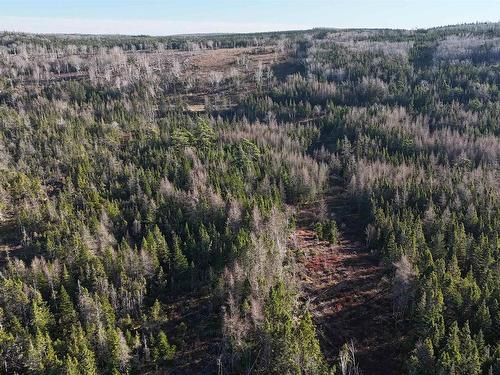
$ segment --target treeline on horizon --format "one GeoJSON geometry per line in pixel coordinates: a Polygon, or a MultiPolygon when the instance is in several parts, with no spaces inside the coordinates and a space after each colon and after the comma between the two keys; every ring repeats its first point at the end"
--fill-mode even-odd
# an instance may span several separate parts
{"type": "Polygon", "coordinates": [[[362,35],[360,39],[395,41],[402,39],[415,41],[423,37],[427,40],[437,39],[452,35],[476,35],[494,37],[500,35],[500,23],[477,22],[477,23],[443,26],[433,28],[409,30],[401,29],[349,29],[315,28],[311,30],[299,30],[247,33],[193,34],[166,36],[134,35],[102,35],[80,34],[36,34],[5,31],[0,31],[0,44],[10,53],[16,53],[16,46],[21,45],[32,46],[36,48],[45,48],[48,52],[52,49],[56,51],[67,46],[81,46],[87,49],[91,47],[97,49],[104,47],[108,48],[119,47],[126,51],[132,50],[136,51],[149,51],[169,49],[176,50],[196,50],[208,48],[238,48],[267,45],[272,45],[281,39],[286,39],[298,42],[306,35],[317,37],[327,34],[340,34],[344,32],[367,32],[372,34],[368,37],[362,35]]]}

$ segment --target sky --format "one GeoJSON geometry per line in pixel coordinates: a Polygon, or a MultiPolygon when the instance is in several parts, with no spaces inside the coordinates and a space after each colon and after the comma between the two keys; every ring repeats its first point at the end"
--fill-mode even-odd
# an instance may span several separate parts
{"type": "Polygon", "coordinates": [[[352,28],[402,28],[411,29],[481,21],[500,22],[500,0],[302,0],[97,0],[0,0],[0,30],[43,33],[126,34],[170,35],[177,34],[207,33],[250,32],[307,29],[315,27],[352,28]]]}

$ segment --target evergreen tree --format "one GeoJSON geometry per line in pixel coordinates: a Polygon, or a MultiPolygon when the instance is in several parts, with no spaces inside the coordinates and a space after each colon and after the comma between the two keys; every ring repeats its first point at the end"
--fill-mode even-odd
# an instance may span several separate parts
{"type": "Polygon", "coordinates": [[[483,300],[483,301],[477,310],[475,316],[475,326],[476,326],[478,330],[482,330],[486,335],[488,335],[491,329],[492,325],[491,316],[489,308],[486,304],[485,300],[483,300]]]}
{"type": "Polygon", "coordinates": [[[150,319],[154,322],[160,322],[162,319],[163,321],[163,314],[162,310],[161,303],[156,299],[150,311],[150,319]]]}
{"type": "Polygon", "coordinates": [[[386,249],[386,257],[391,261],[395,261],[399,260],[400,254],[398,246],[396,242],[394,233],[392,231],[389,235],[387,242],[386,249]]]}
{"type": "Polygon", "coordinates": [[[72,327],[78,322],[78,318],[72,302],[64,286],[61,286],[59,297],[59,304],[58,323],[62,330],[65,335],[69,335],[72,327]]]}
{"type": "Polygon", "coordinates": [[[171,265],[172,264],[173,273],[177,277],[181,276],[188,270],[189,266],[188,260],[184,255],[181,249],[180,242],[178,236],[174,234],[173,237],[174,244],[173,244],[171,265]]]}
{"type": "Polygon", "coordinates": [[[37,293],[37,297],[33,300],[31,305],[32,317],[32,324],[35,329],[45,332],[49,329],[49,325],[53,324],[53,317],[46,302],[42,300],[41,296],[37,293]]]}
{"type": "Polygon", "coordinates": [[[156,245],[157,253],[160,263],[164,266],[164,270],[169,269],[170,255],[170,251],[166,240],[159,228],[156,224],[153,229],[153,235],[156,245]]]}
{"type": "Polygon", "coordinates": [[[324,231],[323,224],[320,222],[319,222],[315,224],[315,232],[318,239],[321,240],[324,238],[324,231]]]}
{"type": "Polygon", "coordinates": [[[300,321],[296,338],[299,344],[299,357],[298,361],[303,372],[311,374],[327,374],[328,372],[327,366],[320,348],[319,342],[316,336],[316,330],[310,313],[306,312],[300,321]]]}
{"type": "Polygon", "coordinates": [[[81,326],[78,324],[71,327],[71,333],[69,338],[68,351],[68,355],[75,359],[76,363],[78,364],[78,368],[79,374],[86,375],[97,375],[98,373],[96,365],[95,355],[90,346],[81,326]]]}
{"type": "Polygon", "coordinates": [[[325,228],[325,236],[327,241],[331,244],[336,245],[338,242],[339,238],[339,234],[336,222],[333,220],[329,220],[325,228]]]}
{"type": "Polygon", "coordinates": [[[440,357],[438,367],[439,368],[438,373],[441,374],[456,374],[457,368],[462,361],[459,333],[458,323],[453,322],[449,330],[444,350],[440,357]]]}
{"type": "Polygon", "coordinates": [[[152,355],[154,361],[159,364],[164,364],[170,362],[174,357],[176,350],[175,345],[170,344],[166,335],[163,331],[159,331],[159,332],[155,340],[156,344],[153,350],[152,355]]]}
{"type": "Polygon", "coordinates": [[[68,355],[65,360],[63,365],[62,374],[65,375],[79,375],[79,368],[78,361],[74,358],[68,355]]]}
{"type": "Polygon", "coordinates": [[[108,371],[111,373],[118,372],[116,373],[124,372],[128,369],[130,357],[129,351],[130,351],[126,343],[124,336],[119,328],[113,328],[112,326],[107,330],[106,335],[107,357],[108,371]]]}
{"type": "Polygon", "coordinates": [[[460,333],[460,348],[462,356],[462,359],[460,363],[460,371],[464,374],[476,375],[481,373],[481,363],[478,351],[477,346],[474,340],[472,339],[468,322],[466,322],[462,329],[460,333]]]}

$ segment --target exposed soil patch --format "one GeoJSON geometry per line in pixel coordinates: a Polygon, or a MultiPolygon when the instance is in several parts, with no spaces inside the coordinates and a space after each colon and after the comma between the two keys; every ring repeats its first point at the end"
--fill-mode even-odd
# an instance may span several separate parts
{"type": "Polygon", "coordinates": [[[172,334],[173,341],[177,346],[178,350],[173,365],[172,374],[212,374],[217,373],[217,360],[219,356],[221,339],[219,319],[210,295],[201,293],[191,293],[193,294],[181,296],[175,300],[169,302],[167,316],[169,317],[168,332],[172,334]]]}
{"type": "Polygon", "coordinates": [[[219,316],[214,305],[212,296],[205,292],[187,292],[170,298],[166,302],[165,315],[169,320],[161,326],[168,336],[170,343],[176,346],[176,353],[170,365],[157,370],[150,368],[141,369],[143,373],[150,375],[174,375],[217,374],[219,364],[221,337],[219,316]]]}
{"type": "Polygon", "coordinates": [[[24,260],[30,259],[32,256],[31,252],[26,251],[25,247],[23,247],[19,239],[20,236],[11,215],[0,215],[0,265],[6,264],[8,256],[15,257],[24,260]]]}
{"type": "Polygon", "coordinates": [[[245,48],[229,48],[191,52],[178,51],[172,52],[170,56],[180,62],[186,70],[193,71],[206,76],[212,71],[219,71],[228,73],[232,67],[237,67],[241,70],[253,70],[260,64],[264,67],[269,66],[282,59],[285,55],[281,52],[276,51],[271,47],[262,48],[249,47],[245,48]]]}
{"type": "Polygon", "coordinates": [[[352,340],[356,349],[356,356],[363,374],[403,374],[401,339],[404,335],[397,326],[392,314],[391,293],[388,269],[380,264],[377,256],[369,252],[363,244],[364,238],[358,215],[352,214],[344,190],[335,187],[327,200],[330,214],[337,221],[342,236],[338,245],[333,246],[326,242],[317,240],[313,229],[314,221],[314,207],[305,207],[299,214],[296,233],[297,243],[302,255],[300,260],[303,289],[318,328],[320,343],[329,363],[334,363],[343,344],[352,340]]]}

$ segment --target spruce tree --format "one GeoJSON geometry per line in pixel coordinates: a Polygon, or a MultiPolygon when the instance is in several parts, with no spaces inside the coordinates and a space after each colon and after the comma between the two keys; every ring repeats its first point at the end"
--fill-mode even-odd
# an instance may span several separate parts
{"type": "Polygon", "coordinates": [[[166,335],[163,331],[159,331],[155,341],[155,346],[152,353],[154,361],[159,364],[164,364],[170,362],[174,357],[176,350],[175,345],[170,344],[166,335]]]}
{"type": "Polygon", "coordinates": [[[63,375],[79,375],[79,366],[78,361],[74,358],[68,355],[67,355],[64,361],[62,372],[63,375]]]}
{"type": "Polygon", "coordinates": [[[173,239],[174,242],[172,252],[172,259],[171,263],[172,263],[173,274],[178,278],[182,276],[189,268],[188,260],[184,255],[181,249],[180,242],[178,236],[174,234],[173,239]]]}
{"type": "Polygon", "coordinates": [[[78,322],[78,318],[73,304],[64,286],[61,286],[59,297],[59,302],[58,323],[64,333],[69,335],[71,328],[78,322]]]}
{"type": "Polygon", "coordinates": [[[479,357],[479,353],[475,341],[472,339],[468,321],[466,322],[463,327],[460,333],[460,347],[462,358],[460,365],[460,370],[465,374],[475,375],[479,375],[481,371],[481,362],[479,357]]]}

